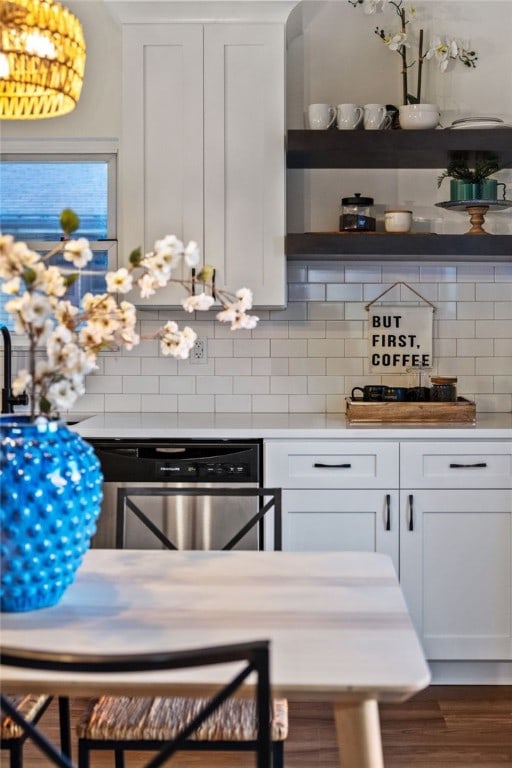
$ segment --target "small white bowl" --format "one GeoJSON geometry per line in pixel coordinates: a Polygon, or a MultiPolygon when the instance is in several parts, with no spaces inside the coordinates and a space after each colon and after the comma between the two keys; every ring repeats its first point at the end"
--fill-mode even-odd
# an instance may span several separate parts
{"type": "Polygon", "coordinates": [[[401,128],[410,130],[421,129],[430,129],[434,128],[438,125],[440,114],[437,105],[431,104],[414,104],[412,105],[403,105],[399,107],[399,120],[401,128]]]}
{"type": "Polygon", "coordinates": [[[401,210],[389,210],[384,212],[384,224],[386,232],[395,233],[406,233],[410,232],[412,223],[412,211],[400,209],[401,210]]]}

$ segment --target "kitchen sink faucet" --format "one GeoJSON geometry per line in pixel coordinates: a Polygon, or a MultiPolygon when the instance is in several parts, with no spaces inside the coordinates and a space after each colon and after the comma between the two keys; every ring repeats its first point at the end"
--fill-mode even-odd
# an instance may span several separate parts
{"type": "Polygon", "coordinates": [[[10,332],[7,327],[2,325],[0,328],[3,338],[4,353],[3,358],[4,385],[2,389],[2,401],[1,414],[14,413],[14,405],[24,405],[28,404],[28,396],[25,391],[19,395],[13,395],[12,390],[12,348],[10,332]]]}

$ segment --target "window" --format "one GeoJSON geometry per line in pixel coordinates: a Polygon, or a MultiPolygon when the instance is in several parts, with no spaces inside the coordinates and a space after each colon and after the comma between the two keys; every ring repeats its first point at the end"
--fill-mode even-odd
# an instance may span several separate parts
{"type": "MultiPolygon", "coordinates": [[[[90,242],[93,258],[73,285],[69,298],[76,304],[85,292],[101,293],[105,290],[104,273],[110,269],[115,269],[117,260],[116,223],[116,156],[112,154],[4,154],[0,163],[0,231],[28,243],[32,249],[41,253],[48,252],[61,241],[62,233],[59,222],[60,213],[64,208],[71,207],[80,217],[80,226],[72,237],[86,237],[90,242]]],[[[3,310],[8,297],[0,293],[0,322],[13,330],[13,319],[3,310]]],[[[62,255],[56,255],[51,262],[57,265],[64,265],[62,255]]]]}

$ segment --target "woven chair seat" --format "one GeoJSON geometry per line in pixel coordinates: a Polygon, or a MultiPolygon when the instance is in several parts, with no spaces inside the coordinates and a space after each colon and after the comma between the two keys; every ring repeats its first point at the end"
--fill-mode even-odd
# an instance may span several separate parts
{"type": "MultiPolygon", "coordinates": [[[[77,727],[78,738],[99,740],[134,741],[138,740],[159,741],[172,740],[178,733],[208,701],[204,699],[177,697],[141,697],[103,696],[92,701],[77,727]]],[[[198,741],[251,741],[256,739],[256,708],[253,700],[239,699],[230,699],[220,706],[188,739],[198,741]]],[[[288,705],[286,699],[275,699],[272,703],[271,734],[272,742],[286,739],[288,731],[288,705]]]]}
{"type": "MultiPolygon", "coordinates": [[[[24,694],[26,695],[13,695],[8,697],[19,712],[27,721],[31,722],[35,721],[50,699],[49,695],[24,694]]],[[[2,713],[0,724],[0,738],[3,740],[15,739],[24,736],[24,732],[22,728],[13,721],[11,717],[2,713]]]]}

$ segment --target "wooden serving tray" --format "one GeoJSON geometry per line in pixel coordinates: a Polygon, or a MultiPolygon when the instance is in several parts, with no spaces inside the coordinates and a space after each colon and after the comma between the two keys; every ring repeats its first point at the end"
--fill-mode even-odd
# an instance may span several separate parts
{"type": "Polygon", "coordinates": [[[389,401],[377,402],[358,400],[347,398],[346,418],[350,423],[387,423],[392,422],[405,423],[476,423],[476,407],[475,403],[459,396],[455,402],[403,402],[389,401]]]}

